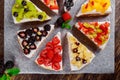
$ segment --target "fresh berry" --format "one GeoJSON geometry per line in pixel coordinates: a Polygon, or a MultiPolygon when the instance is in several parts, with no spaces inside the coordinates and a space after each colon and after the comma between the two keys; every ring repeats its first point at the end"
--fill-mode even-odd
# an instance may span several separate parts
{"type": "Polygon", "coordinates": [[[45,5],[49,5],[50,4],[50,0],[45,0],[43,1],[47,4],[45,5]]]}
{"type": "Polygon", "coordinates": [[[30,49],[24,48],[26,49],[23,49],[25,55],[26,55],[30,53],[30,49]]]}
{"type": "Polygon", "coordinates": [[[69,12],[65,12],[62,16],[62,17],[64,20],[65,21],[71,20],[72,18],[69,12]]]}
{"type": "Polygon", "coordinates": [[[46,58],[47,50],[45,49],[40,53],[40,57],[46,58]]]}
{"type": "Polygon", "coordinates": [[[28,35],[31,36],[33,31],[30,29],[28,29],[24,32],[28,35]]]}
{"type": "Polygon", "coordinates": [[[23,40],[22,43],[23,48],[24,47],[28,45],[28,41],[27,40],[23,40]]]}
{"type": "Polygon", "coordinates": [[[21,38],[26,38],[27,36],[25,32],[23,31],[22,31],[18,33],[18,36],[21,38]]]}
{"type": "Polygon", "coordinates": [[[31,36],[28,40],[29,43],[34,44],[35,41],[35,37],[33,36],[31,36]]]}
{"type": "Polygon", "coordinates": [[[42,15],[38,15],[38,19],[42,19],[44,17],[42,15]]]}
{"type": "Polygon", "coordinates": [[[54,47],[52,43],[53,42],[49,42],[46,44],[46,48],[53,49],[54,47]]]}
{"type": "Polygon", "coordinates": [[[53,58],[52,62],[54,63],[58,63],[62,61],[62,56],[59,54],[55,54],[55,56],[53,58]]]}
{"type": "Polygon", "coordinates": [[[60,53],[62,49],[62,46],[58,45],[54,47],[54,53],[60,53]]]}
{"type": "Polygon", "coordinates": [[[42,58],[38,58],[37,61],[39,65],[42,65],[44,63],[44,59],[42,58]]]}
{"type": "Polygon", "coordinates": [[[35,34],[36,33],[39,31],[39,28],[32,28],[32,30],[35,34]]]}
{"type": "Polygon", "coordinates": [[[56,22],[58,26],[62,26],[62,23],[64,23],[64,21],[62,17],[59,17],[56,22]]]}
{"type": "Polygon", "coordinates": [[[44,30],[46,31],[50,31],[51,27],[49,24],[48,24],[44,26],[44,30]]]}
{"type": "Polygon", "coordinates": [[[14,12],[13,15],[14,17],[18,17],[18,12],[14,12]]]}
{"type": "Polygon", "coordinates": [[[42,31],[44,30],[40,31],[42,34],[42,36],[45,36],[43,37],[47,36],[48,32],[46,31],[42,31]]]}
{"type": "Polygon", "coordinates": [[[47,54],[47,59],[48,57],[51,61],[54,56],[54,52],[50,49],[46,50],[48,51],[47,54]]]}
{"type": "Polygon", "coordinates": [[[53,38],[52,41],[53,45],[56,45],[60,43],[60,41],[58,37],[57,36],[53,38]]]}
{"type": "Polygon", "coordinates": [[[5,68],[8,69],[15,67],[14,66],[14,65],[13,61],[7,61],[5,64],[5,68]]]}
{"type": "Polygon", "coordinates": [[[52,68],[56,70],[59,70],[60,68],[60,64],[58,63],[54,63],[53,65],[52,63],[52,68]]]}
{"type": "Polygon", "coordinates": [[[36,42],[37,41],[41,41],[41,36],[37,35],[35,37],[36,42]]]}
{"type": "Polygon", "coordinates": [[[23,0],[21,4],[24,6],[28,5],[26,4],[28,3],[24,0],[23,0]]]}
{"type": "Polygon", "coordinates": [[[37,48],[35,44],[31,44],[30,47],[31,50],[33,50],[37,48]]]}
{"type": "Polygon", "coordinates": [[[25,7],[24,12],[28,12],[29,10],[30,9],[26,8],[25,7]]]}

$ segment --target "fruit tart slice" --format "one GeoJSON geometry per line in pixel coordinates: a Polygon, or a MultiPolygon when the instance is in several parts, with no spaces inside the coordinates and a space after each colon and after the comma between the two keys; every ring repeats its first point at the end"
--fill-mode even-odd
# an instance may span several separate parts
{"type": "Polygon", "coordinates": [[[84,3],[83,3],[80,10],[76,16],[78,17],[83,16],[101,16],[110,14],[112,10],[111,8],[111,4],[110,0],[88,0],[84,3]]]}
{"type": "Polygon", "coordinates": [[[67,34],[68,46],[70,60],[70,64],[71,70],[79,70],[84,67],[90,63],[91,63],[91,62],[95,56],[90,50],[89,51],[87,47],[86,47],[75,38],[72,34],[68,32],[67,34]]]}
{"type": "Polygon", "coordinates": [[[15,24],[20,23],[28,22],[35,21],[42,21],[40,22],[45,21],[50,19],[52,18],[48,16],[45,12],[40,9],[33,3],[29,0],[16,0],[15,3],[12,8],[12,14],[14,21],[15,24]]]}
{"type": "Polygon", "coordinates": [[[76,1],[77,0],[65,0],[64,5],[64,11],[66,12],[71,10],[71,9],[74,5],[76,1]]]}
{"type": "Polygon", "coordinates": [[[35,53],[38,48],[39,46],[40,48],[40,46],[43,42],[50,34],[54,29],[54,25],[50,25],[48,24],[43,27],[36,27],[28,29],[18,31],[17,33],[18,41],[23,51],[25,56],[29,58],[31,58],[35,53]]]}
{"type": "Polygon", "coordinates": [[[61,34],[62,33],[58,32],[51,41],[47,43],[45,48],[41,51],[39,55],[36,59],[35,61],[37,64],[39,66],[46,69],[57,71],[61,71],[62,69],[62,51],[63,53],[61,42],[61,37],[60,39],[61,34]]]}
{"type": "Polygon", "coordinates": [[[76,28],[91,40],[101,49],[103,49],[106,45],[110,37],[110,22],[78,22],[75,24],[75,28],[76,28]]]}
{"type": "Polygon", "coordinates": [[[58,14],[59,7],[57,1],[58,0],[40,0],[49,8],[51,8],[49,9],[58,14]]]}

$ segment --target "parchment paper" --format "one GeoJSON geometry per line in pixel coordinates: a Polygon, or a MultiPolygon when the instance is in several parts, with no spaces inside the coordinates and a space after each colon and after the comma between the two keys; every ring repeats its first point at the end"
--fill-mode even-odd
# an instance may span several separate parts
{"type": "MultiPolygon", "coordinates": [[[[58,28],[55,29],[53,33],[52,33],[50,37],[48,37],[46,41],[42,44],[42,47],[36,52],[35,56],[30,59],[26,58],[23,54],[24,53],[20,50],[20,46],[18,43],[16,33],[19,29],[20,30],[36,26],[42,26],[48,23],[50,24],[54,24],[57,19],[60,15],[60,14],[57,15],[52,13],[48,8],[46,11],[46,7],[43,5],[37,5],[40,7],[48,13],[50,12],[50,15],[52,15],[52,20],[41,23],[40,22],[36,22],[21,24],[14,24],[12,17],[11,10],[12,7],[14,3],[14,0],[5,0],[5,6],[4,23],[5,21],[4,30],[4,57],[5,61],[10,60],[12,60],[11,59],[15,61],[16,66],[20,68],[21,72],[21,74],[27,74],[25,73],[34,74],[32,73],[39,74],[72,74],[89,73],[113,73],[114,71],[114,43],[115,21],[114,16],[115,18],[115,1],[113,0],[111,0],[112,6],[112,14],[108,15],[110,16],[96,18],[90,19],[92,18],[80,18],[80,19],[75,17],[75,16],[79,10],[82,3],[84,3],[85,0],[77,0],[74,6],[71,10],[71,13],[73,17],[73,19],[70,24],[73,25],[78,21],[105,21],[110,20],[111,24],[111,32],[110,39],[105,49],[102,51],[98,53],[96,53],[96,57],[94,59],[91,64],[90,64],[84,68],[78,71],[70,71],[70,67],[68,55],[67,45],[65,39],[65,35],[67,31],[71,31],[70,30],[58,28]],[[64,47],[63,58],[63,71],[58,72],[46,70],[42,68],[38,67],[34,61],[37,56],[42,49],[44,48],[46,43],[52,39],[52,38],[59,30],[62,34],[62,42],[64,47]]],[[[61,6],[60,12],[62,9],[62,3],[61,5],[62,0],[58,0],[59,2],[60,8],[61,6]]],[[[34,0],[34,2],[39,3],[39,2],[40,1],[36,2],[38,0],[34,0]]]]}

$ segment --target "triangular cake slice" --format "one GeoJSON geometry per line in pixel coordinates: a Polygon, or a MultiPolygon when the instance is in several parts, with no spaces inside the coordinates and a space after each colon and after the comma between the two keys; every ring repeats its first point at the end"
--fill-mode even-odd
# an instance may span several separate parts
{"type": "Polygon", "coordinates": [[[56,71],[61,71],[62,69],[62,51],[63,53],[61,42],[61,34],[62,33],[58,32],[51,41],[47,43],[45,48],[42,50],[38,56],[35,61],[37,64],[39,66],[45,69],[56,71]]]}
{"type": "Polygon", "coordinates": [[[84,3],[83,3],[80,10],[76,16],[78,17],[83,16],[101,16],[110,14],[112,11],[111,7],[111,3],[110,0],[88,0],[84,3]]]}
{"type": "Polygon", "coordinates": [[[49,9],[58,14],[59,8],[57,1],[58,0],[40,0],[49,8],[51,8],[49,9]]]}
{"type": "Polygon", "coordinates": [[[23,51],[25,56],[29,58],[30,58],[34,55],[36,51],[44,41],[50,34],[54,29],[54,25],[50,25],[48,24],[43,27],[36,27],[28,29],[18,31],[17,33],[18,41],[21,47],[22,51],[23,51]]]}
{"type": "Polygon", "coordinates": [[[69,51],[70,63],[71,70],[75,71],[73,70],[79,70],[86,66],[86,65],[90,64],[93,59],[95,56],[90,50],[89,51],[87,47],[86,47],[75,38],[71,33],[67,33],[68,48],[69,51]]]}
{"type": "Polygon", "coordinates": [[[87,39],[89,39],[95,43],[100,49],[104,49],[104,48],[106,45],[110,37],[110,22],[78,22],[75,24],[75,28],[76,28],[86,36],[89,38],[87,39]]]}
{"type": "Polygon", "coordinates": [[[14,21],[15,24],[27,22],[36,21],[42,21],[40,22],[44,21],[49,20],[52,18],[50,17],[45,13],[47,12],[45,12],[40,9],[33,3],[29,0],[16,0],[15,3],[12,8],[12,14],[14,21]]]}
{"type": "Polygon", "coordinates": [[[65,0],[64,5],[64,11],[66,12],[71,10],[71,9],[74,5],[76,1],[77,0],[65,0]]]}

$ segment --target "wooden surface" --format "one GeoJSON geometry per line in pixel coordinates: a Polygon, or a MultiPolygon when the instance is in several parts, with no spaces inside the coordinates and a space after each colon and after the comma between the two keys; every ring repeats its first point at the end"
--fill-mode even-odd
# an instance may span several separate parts
{"type": "MultiPolygon", "coordinates": [[[[92,74],[87,74],[71,75],[34,75],[36,74],[32,75],[28,75],[30,74],[24,75],[19,75],[12,78],[14,80],[120,80],[120,0],[116,0],[116,21],[115,19],[116,29],[115,34],[116,38],[115,43],[116,43],[115,48],[115,73],[113,74],[96,74],[98,75],[92,74]]],[[[3,25],[4,27],[3,22],[3,13],[4,15],[3,10],[3,0],[0,0],[0,59],[3,55],[3,38],[4,40],[3,35],[3,25]]]]}

